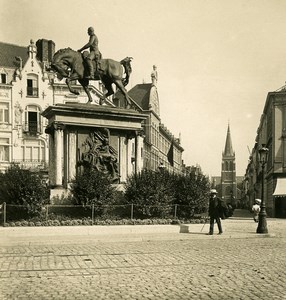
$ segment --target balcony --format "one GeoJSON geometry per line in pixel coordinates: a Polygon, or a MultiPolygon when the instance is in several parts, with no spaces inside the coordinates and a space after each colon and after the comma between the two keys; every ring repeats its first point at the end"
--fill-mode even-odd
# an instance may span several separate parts
{"type": "Polygon", "coordinates": [[[40,122],[32,121],[28,121],[30,122],[25,122],[23,125],[23,132],[29,135],[35,136],[40,135],[42,131],[41,128],[41,124],[40,122]]]}
{"type": "Polygon", "coordinates": [[[29,169],[35,171],[47,171],[48,169],[48,161],[35,159],[26,160],[28,159],[23,160],[19,159],[15,159],[11,162],[17,164],[22,168],[25,169],[29,169]]]}
{"type": "Polygon", "coordinates": [[[38,97],[39,93],[38,92],[39,89],[37,88],[31,87],[27,87],[27,96],[30,97],[38,97]]]}

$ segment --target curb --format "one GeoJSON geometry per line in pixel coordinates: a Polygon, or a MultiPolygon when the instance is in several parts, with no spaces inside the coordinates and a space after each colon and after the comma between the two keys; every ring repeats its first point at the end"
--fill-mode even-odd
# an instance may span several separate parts
{"type": "Polygon", "coordinates": [[[128,242],[139,242],[167,240],[171,241],[174,240],[181,241],[188,240],[209,239],[213,240],[220,239],[239,239],[262,238],[267,238],[276,237],[276,234],[260,234],[250,231],[245,232],[241,231],[228,230],[227,226],[224,227],[225,231],[221,236],[215,234],[211,236],[207,235],[208,227],[204,226],[204,231],[202,231],[202,224],[183,224],[179,225],[126,225],[104,226],[71,226],[49,227],[8,227],[0,228],[0,246],[33,246],[47,244],[68,244],[91,243],[128,242]]]}

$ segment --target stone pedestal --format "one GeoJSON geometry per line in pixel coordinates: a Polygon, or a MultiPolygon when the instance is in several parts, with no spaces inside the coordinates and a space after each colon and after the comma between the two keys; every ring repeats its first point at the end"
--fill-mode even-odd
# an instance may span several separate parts
{"type": "Polygon", "coordinates": [[[142,123],[148,116],[131,110],[102,106],[83,104],[60,104],[48,107],[42,114],[49,122],[46,131],[49,135],[49,177],[52,190],[50,195],[60,194],[65,193],[68,189],[69,184],[78,172],[78,165],[83,156],[86,145],[91,138],[95,136],[101,136],[101,132],[108,132],[109,146],[112,149],[114,157],[117,161],[119,179],[117,180],[117,184],[122,184],[132,172],[139,172],[143,166],[143,146],[142,123]]]}

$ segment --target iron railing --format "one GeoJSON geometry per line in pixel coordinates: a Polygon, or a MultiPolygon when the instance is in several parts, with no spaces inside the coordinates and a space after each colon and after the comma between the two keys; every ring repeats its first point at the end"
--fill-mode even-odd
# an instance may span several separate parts
{"type": "MultiPolygon", "coordinates": [[[[93,205],[82,206],[80,205],[46,205],[42,207],[41,216],[41,220],[46,221],[51,219],[55,220],[65,217],[71,218],[70,220],[75,219],[79,220],[87,219],[91,221],[88,225],[94,225],[96,220],[102,219],[113,220],[124,220],[128,219],[131,220],[138,219],[142,220],[151,219],[172,219],[172,220],[180,218],[189,219],[196,217],[193,210],[190,206],[174,204],[175,205],[138,205],[134,204],[118,205],[93,205]]],[[[4,202],[0,207],[0,219],[3,226],[11,222],[23,221],[24,220],[29,221],[28,206],[20,205],[7,204],[4,202]]]]}

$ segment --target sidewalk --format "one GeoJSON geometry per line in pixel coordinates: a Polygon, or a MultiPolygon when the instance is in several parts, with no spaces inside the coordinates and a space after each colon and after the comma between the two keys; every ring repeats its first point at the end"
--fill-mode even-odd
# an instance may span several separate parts
{"type": "MultiPolygon", "coordinates": [[[[257,223],[253,221],[251,213],[245,210],[236,210],[233,216],[226,220],[222,220],[222,224],[224,232],[222,235],[218,235],[208,236],[209,224],[192,224],[170,225],[127,225],[105,226],[69,226],[47,227],[0,227],[0,245],[27,245],[69,243],[67,244],[86,242],[111,242],[161,240],[207,239],[244,238],[255,238],[281,236],[283,233],[286,234],[286,229],[282,233],[281,228],[286,228],[286,219],[267,219],[268,229],[269,234],[256,234],[257,223]]],[[[217,229],[215,224],[215,231],[217,229]]]]}

